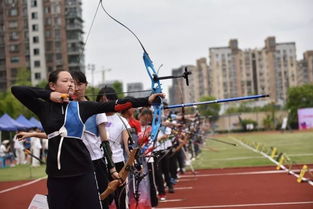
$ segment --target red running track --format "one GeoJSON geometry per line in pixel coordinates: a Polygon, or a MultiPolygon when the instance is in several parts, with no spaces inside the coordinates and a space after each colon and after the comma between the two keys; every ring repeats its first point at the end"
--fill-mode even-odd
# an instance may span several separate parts
{"type": "Polygon", "coordinates": [[[209,170],[198,170],[196,176],[190,174],[181,176],[179,183],[175,187],[177,191],[173,194],[168,194],[166,201],[159,204],[158,208],[178,208],[182,209],[187,208],[217,208],[228,209],[232,208],[239,209],[313,209],[313,187],[307,183],[297,183],[296,177],[281,171],[276,171],[274,167],[256,167],[252,168],[219,169],[209,170]]]}
{"type": "MultiPolygon", "coordinates": [[[[204,208],[241,209],[313,209],[313,187],[307,183],[297,183],[295,177],[281,171],[276,172],[275,167],[255,167],[253,168],[243,168],[198,170],[196,176],[189,173],[182,175],[179,182],[175,187],[175,194],[167,194],[167,200],[159,204],[158,208],[162,208],[183,209],[187,208],[194,209],[204,208]]],[[[38,193],[43,194],[47,194],[46,183],[46,179],[43,179],[29,185],[5,192],[2,192],[9,188],[26,183],[28,181],[0,182],[0,209],[27,209],[28,206],[33,196],[38,193]]]]}

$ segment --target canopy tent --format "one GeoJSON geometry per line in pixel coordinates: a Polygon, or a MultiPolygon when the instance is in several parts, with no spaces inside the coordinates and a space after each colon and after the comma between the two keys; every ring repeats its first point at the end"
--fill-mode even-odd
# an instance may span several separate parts
{"type": "Polygon", "coordinates": [[[1,129],[0,130],[9,131],[23,130],[27,129],[27,127],[20,123],[16,121],[7,114],[4,114],[0,119],[0,124],[2,124],[3,125],[1,129]]]}
{"type": "Polygon", "coordinates": [[[0,122],[0,131],[15,131],[18,129],[14,126],[10,126],[6,124],[1,121],[0,122]]]}
{"type": "Polygon", "coordinates": [[[36,118],[33,117],[29,119],[30,122],[36,126],[36,128],[38,128],[42,130],[43,130],[43,128],[41,122],[36,119],[36,118]]]}
{"type": "Polygon", "coordinates": [[[29,121],[29,120],[25,118],[25,116],[21,114],[15,121],[20,123],[24,125],[27,129],[36,128],[37,126],[33,123],[29,121]]]}

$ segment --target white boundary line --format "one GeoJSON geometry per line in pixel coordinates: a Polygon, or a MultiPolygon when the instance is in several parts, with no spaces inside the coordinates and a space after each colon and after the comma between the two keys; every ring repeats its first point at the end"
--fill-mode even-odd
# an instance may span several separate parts
{"type": "Polygon", "coordinates": [[[5,189],[0,191],[0,194],[11,191],[17,189],[21,188],[22,187],[30,185],[42,180],[43,179],[47,178],[47,176],[43,177],[42,177],[26,183],[18,185],[18,186],[11,187],[7,189],[5,189]]]}
{"type": "Polygon", "coordinates": [[[198,206],[180,207],[174,207],[168,208],[170,207],[164,208],[158,208],[161,209],[186,209],[211,208],[226,208],[243,207],[250,207],[265,206],[269,206],[286,205],[300,205],[309,204],[313,204],[313,201],[308,201],[304,202],[286,202],[268,203],[261,203],[243,204],[239,204],[221,205],[216,205],[198,206]]]}
{"type": "MultiPolygon", "coordinates": [[[[239,172],[225,173],[207,174],[197,174],[196,178],[197,177],[202,177],[219,176],[225,176],[242,175],[254,175],[271,174],[275,174],[288,173],[288,171],[282,170],[268,170],[266,171],[259,171],[243,172],[239,172]]],[[[183,175],[185,176],[181,176],[181,178],[186,178],[195,177],[192,175],[183,175]]],[[[295,172],[299,172],[301,170],[292,170],[295,172]]],[[[180,181],[183,180],[185,179],[180,179],[180,181]]]]}
{"type": "Polygon", "coordinates": [[[189,188],[189,190],[194,188],[192,187],[175,187],[175,190],[188,190],[189,188]]]}
{"type": "MultiPolygon", "coordinates": [[[[298,178],[299,178],[299,175],[293,171],[290,170],[283,165],[280,165],[279,162],[278,162],[265,153],[261,151],[257,150],[250,146],[244,143],[236,138],[232,137],[229,138],[231,138],[239,143],[243,146],[246,147],[246,148],[251,150],[262,155],[266,158],[268,159],[275,164],[279,166],[284,170],[289,173],[293,175],[298,178]]],[[[313,181],[312,181],[308,179],[303,177],[302,180],[306,181],[308,183],[312,186],[313,186],[313,181]]]]}

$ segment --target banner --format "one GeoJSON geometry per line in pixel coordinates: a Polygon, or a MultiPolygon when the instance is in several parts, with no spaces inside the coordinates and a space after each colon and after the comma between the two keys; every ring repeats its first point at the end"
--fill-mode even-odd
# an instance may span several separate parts
{"type": "Polygon", "coordinates": [[[302,130],[309,129],[313,128],[313,108],[304,108],[302,109],[298,109],[298,124],[299,130],[302,130]]]}

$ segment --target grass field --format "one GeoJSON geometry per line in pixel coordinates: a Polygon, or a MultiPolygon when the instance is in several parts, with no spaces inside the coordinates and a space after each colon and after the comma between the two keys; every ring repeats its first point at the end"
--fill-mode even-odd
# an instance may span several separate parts
{"type": "Polygon", "coordinates": [[[39,167],[32,167],[29,165],[18,165],[14,167],[0,168],[0,181],[5,181],[24,180],[37,179],[37,178],[45,176],[45,165],[43,165],[39,167]]]}
{"type": "MultiPolygon", "coordinates": [[[[293,132],[287,132],[283,133],[277,132],[255,132],[244,134],[217,135],[212,137],[232,143],[238,143],[232,138],[240,139],[244,139],[251,142],[256,142],[262,144],[267,147],[276,147],[279,152],[285,153],[294,161],[298,164],[313,164],[313,131],[307,132],[302,132],[297,131],[293,132]]],[[[196,160],[192,163],[195,169],[219,168],[234,167],[258,166],[267,165],[273,165],[273,163],[259,154],[255,153],[240,145],[236,146],[233,146],[207,139],[202,147],[202,151],[196,160]]],[[[0,168],[0,181],[7,181],[31,179],[37,178],[45,176],[45,166],[41,166],[36,168],[33,168],[28,165],[22,165],[11,168],[0,168]]]]}
{"type": "MultiPolygon", "coordinates": [[[[287,154],[288,157],[297,164],[313,164],[313,131],[303,132],[296,131],[294,132],[287,132],[283,133],[279,132],[255,132],[244,134],[217,135],[211,138],[219,139],[231,143],[238,143],[232,138],[240,139],[244,139],[251,142],[259,143],[266,147],[276,147],[278,151],[287,154]]],[[[273,163],[259,154],[249,150],[238,144],[238,146],[233,146],[207,139],[197,160],[193,161],[193,165],[196,169],[215,168],[238,167],[250,166],[273,165],[273,163]]]]}

